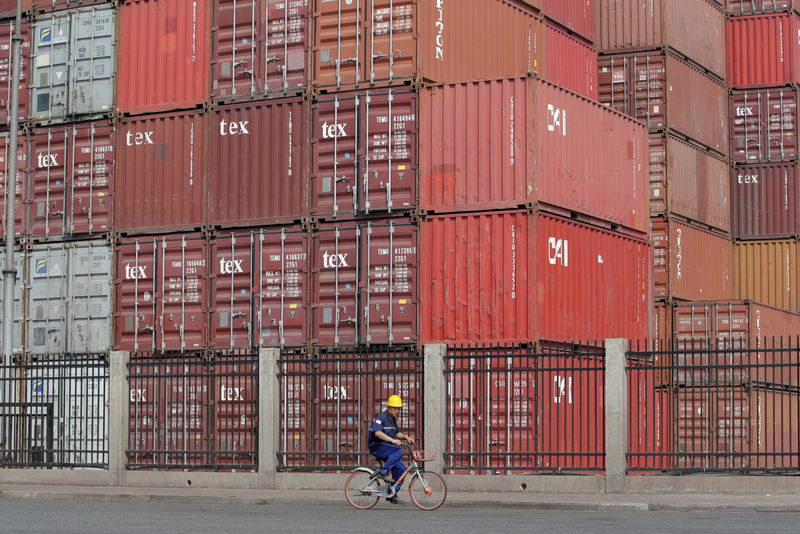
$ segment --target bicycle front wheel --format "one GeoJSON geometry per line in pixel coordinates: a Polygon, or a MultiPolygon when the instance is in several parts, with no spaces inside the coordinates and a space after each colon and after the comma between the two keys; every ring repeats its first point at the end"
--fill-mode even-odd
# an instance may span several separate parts
{"type": "Polygon", "coordinates": [[[412,479],[409,488],[410,496],[415,505],[421,509],[430,511],[435,510],[441,506],[445,501],[447,493],[447,489],[444,481],[441,476],[435,473],[427,471],[422,471],[412,479]]]}
{"type": "Polygon", "coordinates": [[[370,473],[359,471],[352,474],[348,479],[345,486],[345,491],[347,500],[353,507],[364,510],[371,508],[376,505],[379,499],[378,493],[380,490],[378,480],[369,480],[372,478],[370,473]]]}

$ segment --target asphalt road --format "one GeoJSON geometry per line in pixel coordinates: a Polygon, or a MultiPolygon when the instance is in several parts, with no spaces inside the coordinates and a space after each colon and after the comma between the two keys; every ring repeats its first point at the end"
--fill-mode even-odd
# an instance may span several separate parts
{"type": "Polygon", "coordinates": [[[666,533],[796,533],[800,524],[800,513],[649,512],[612,512],[546,511],[514,508],[496,509],[482,507],[443,509],[433,512],[418,511],[409,503],[395,506],[382,503],[371,511],[357,511],[346,506],[268,505],[246,505],[72,501],[23,500],[3,498],[0,502],[0,532],[5,533],[148,533],[243,533],[254,532],[331,533],[335,532],[448,533],[538,532],[545,533],[666,533]]]}

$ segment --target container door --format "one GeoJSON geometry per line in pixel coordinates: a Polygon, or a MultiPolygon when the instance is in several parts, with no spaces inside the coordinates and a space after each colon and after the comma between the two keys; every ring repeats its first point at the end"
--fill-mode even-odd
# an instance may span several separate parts
{"type": "Polygon", "coordinates": [[[34,45],[32,58],[33,78],[31,82],[32,105],[31,118],[41,120],[56,120],[65,118],[68,112],[68,85],[70,74],[69,70],[70,14],[61,12],[39,20],[34,27],[34,45]]]}
{"type": "Polygon", "coordinates": [[[362,71],[363,71],[365,36],[363,24],[363,13],[365,0],[348,1],[340,0],[329,2],[317,2],[316,20],[314,24],[315,36],[315,68],[314,79],[319,86],[336,86],[357,84],[363,81],[362,71]]]}
{"type": "Polygon", "coordinates": [[[111,338],[112,252],[110,246],[103,244],[88,242],[70,247],[68,301],[69,308],[67,333],[70,351],[76,353],[105,353],[111,348],[111,338]]]}
{"type": "Polygon", "coordinates": [[[26,349],[29,354],[56,354],[68,352],[67,336],[69,269],[69,257],[67,245],[60,246],[46,246],[32,250],[28,255],[28,295],[27,300],[28,312],[26,320],[26,349]]]}
{"type": "Polygon", "coordinates": [[[70,130],[66,128],[50,128],[45,131],[35,132],[32,138],[32,170],[29,184],[31,201],[28,226],[31,234],[37,236],[61,236],[66,232],[67,217],[65,208],[68,202],[67,167],[68,142],[70,138],[70,130]]]}
{"type": "Polygon", "coordinates": [[[419,3],[415,0],[371,0],[365,13],[369,18],[366,22],[369,32],[369,41],[367,45],[367,77],[370,83],[385,81],[390,83],[396,78],[410,78],[416,74],[417,42],[414,22],[416,7],[419,3]]]}
{"type": "Polygon", "coordinates": [[[253,234],[245,234],[218,238],[213,248],[212,257],[213,280],[212,285],[213,294],[212,299],[212,345],[216,347],[253,347],[252,292],[254,287],[253,256],[252,252],[253,242],[253,234]]]}
{"type": "Polygon", "coordinates": [[[70,81],[70,114],[75,115],[84,115],[112,111],[114,103],[114,81],[115,69],[114,62],[115,24],[114,9],[77,10],[72,16],[72,43],[70,81]]]}
{"type": "Polygon", "coordinates": [[[310,0],[266,0],[266,23],[267,32],[265,48],[265,56],[259,69],[263,69],[263,91],[267,93],[285,92],[303,88],[308,84],[309,74],[309,65],[308,56],[310,33],[310,0]]]}
{"type": "Polygon", "coordinates": [[[315,106],[314,113],[313,169],[314,187],[313,211],[319,214],[330,215],[334,218],[343,215],[356,213],[358,208],[357,193],[358,186],[359,118],[358,110],[363,97],[357,95],[349,97],[322,101],[315,106]]]}
{"type": "MultiPolygon", "coordinates": [[[[25,204],[28,194],[28,181],[25,175],[28,171],[28,155],[29,145],[27,136],[19,135],[18,140],[17,173],[15,196],[15,220],[14,231],[16,238],[26,234],[26,208],[25,204]]],[[[2,133],[0,137],[0,189],[2,193],[0,197],[0,207],[3,211],[0,215],[0,229],[5,237],[7,211],[8,191],[7,182],[9,161],[8,157],[9,145],[9,133],[2,133]]]]}
{"type": "Polygon", "coordinates": [[[164,440],[156,446],[156,450],[166,451],[165,463],[187,465],[209,465],[211,448],[209,443],[211,431],[210,410],[212,394],[209,390],[209,363],[188,362],[165,368],[165,375],[158,379],[159,390],[157,420],[161,426],[160,433],[164,440]]]}
{"type": "MultiPolygon", "coordinates": [[[[12,45],[12,37],[15,31],[15,19],[5,20],[0,23],[0,124],[10,124],[11,97],[12,61],[13,50],[12,45]]],[[[29,94],[31,43],[31,29],[30,22],[26,22],[21,25],[21,33],[23,38],[21,50],[20,87],[18,112],[20,121],[27,121],[30,93],[29,94]]]]}
{"type": "Polygon", "coordinates": [[[310,365],[308,360],[296,362],[282,362],[280,370],[282,383],[281,387],[280,418],[281,437],[280,450],[285,453],[279,457],[278,464],[284,466],[299,466],[310,465],[310,459],[307,455],[311,450],[311,423],[310,416],[312,412],[310,390],[311,379],[308,372],[310,365]]]}
{"type": "MultiPolygon", "coordinates": [[[[218,453],[213,460],[213,465],[256,466],[258,447],[257,432],[258,408],[258,363],[221,363],[219,358],[213,367],[214,373],[214,383],[210,385],[216,399],[214,406],[214,419],[215,425],[213,429],[214,449],[218,453]]],[[[270,462],[275,460],[270,458],[270,462]]]]}
{"type": "Polygon", "coordinates": [[[765,136],[763,143],[765,147],[767,159],[771,161],[783,161],[796,158],[798,154],[798,93],[796,87],[764,91],[764,101],[765,111],[764,116],[768,121],[763,129],[765,136]]]}
{"type": "Polygon", "coordinates": [[[212,82],[212,96],[219,98],[245,96],[260,91],[259,74],[261,68],[260,51],[263,45],[261,0],[217,0],[214,5],[212,32],[212,39],[214,54],[211,64],[212,82]]]}
{"type": "Polygon", "coordinates": [[[712,451],[712,411],[713,405],[710,391],[706,388],[687,388],[677,388],[674,400],[676,404],[675,412],[677,416],[674,429],[676,462],[675,467],[683,469],[706,469],[712,466],[710,455],[712,451]]]}
{"type": "Polygon", "coordinates": [[[516,361],[512,358],[485,358],[485,364],[488,372],[485,376],[486,389],[489,393],[486,399],[487,416],[485,420],[486,432],[486,450],[489,454],[487,465],[493,470],[500,472],[505,467],[535,466],[536,443],[539,437],[537,433],[536,398],[537,385],[535,376],[531,369],[523,369],[531,359],[516,361]]]}
{"type": "Polygon", "coordinates": [[[114,128],[106,124],[92,124],[87,127],[74,127],[71,131],[70,159],[71,207],[69,211],[70,220],[69,229],[72,234],[90,234],[110,231],[112,226],[114,143],[114,128]]]}
{"type": "Polygon", "coordinates": [[[730,106],[729,112],[730,120],[730,154],[732,162],[742,163],[754,160],[762,160],[764,156],[763,152],[767,147],[762,146],[762,140],[763,134],[762,129],[765,117],[762,116],[765,111],[762,101],[762,91],[757,90],[753,91],[741,91],[732,93],[729,100],[730,106]]]}
{"type": "Polygon", "coordinates": [[[317,343],[325,345],[356,344],[358,340],[359,324],[359,315],[358,296],[360,276],[359,269],[359,256],[361,233],[359,227],[355,225],[344,226],[336,225],[320,229],[314,241],[315,267],[314,298],[314,323],[316,331],[314,337],[317,343]]]}
{"type": "Polygon", "coordinates": [[[651,129],[660,129],[669,126],[666,116],[667,95],[666,80],[666,56],[662,55],[633,56],[632,74],[633,78],[632,87],[632,105],[633,117],[646,122],[651,129]]]}
{"type": "Polygon", "coordinates": [[[117,249],[116,304],[116,344],[119,350],[148,351],[156,350],[156,305],[157,295],[156,276],[157,240],[137,240],[121,244],[117,249]]]}

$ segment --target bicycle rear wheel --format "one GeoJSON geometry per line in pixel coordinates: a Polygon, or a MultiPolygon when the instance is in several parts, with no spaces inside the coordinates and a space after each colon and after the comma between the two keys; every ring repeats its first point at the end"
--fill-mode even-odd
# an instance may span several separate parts
{"type": "Polygon", "coordinates": [[[409,488],[410,496],[415,505],[421,509],[430,511],[439,508],[445,501],[447,493],[447,489],[444,481],[438,474],[427,471],[422,471],[412,479],[409,488]]]}
{"type": "Polygon", "coordinates": [[[346,497],[349,503],[356,508],[361,509],[369,509],[376,505],[379,499],[378,491],[379,491],[379,480],[370,480],[371,476],[368,472],[359,471],[352,474],[348,479],[345,486],[346,497]]]}

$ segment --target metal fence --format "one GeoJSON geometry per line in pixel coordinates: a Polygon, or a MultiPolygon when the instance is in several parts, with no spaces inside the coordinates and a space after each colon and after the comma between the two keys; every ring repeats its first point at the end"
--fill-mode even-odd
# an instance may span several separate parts
{"type": "Polygon", "coordinates": [[[52,355],[40,360],[18,360],[9,365],[0,366],[0,387],[3,391],[0,406],[0,467],[20,467],[59,468],[84,467],[107,468],[109,451],[108,420],[108,398],[109,366],[107,354],[79,354],[75,355],[52,355]]]}
{"type": "Polygon", "coordinates": [[[555,473],[600,472],[605,470],[605,425],[604,406],[605,354],[602,344],[590,343],[576,345],[540,344],[535,348],[524,346],[494,345],[449,347],[445,363],[447,430],[445,466],[448,473],[555,473]]]}
{"type": "Polygon", "coordinates": [[[280,444],[278,456],[278,469],[282,471],[338,471],[370,463],[367,442],[370,420],[385,408],[385,402],[389,395],[396,394],[402,397],[404,404],[398,423],[400,430],[411,434],[421,446],[423,435],[423,359],[417,347],[397,346],[370,346],[319,350],[311,354],[301,350],[283,350],[279,365],[279,376],[281,401],[280,444]]]}
{"type": "Polygon", "coordinates": [[[795,339],[759,339],[755,348],[734,340],[699,340],[652,345],[645,342],[628,351],[628,417],[629,423],[627,465],[629,474],[699,472],[776,473],[800,473],[800,444],[797,437],[800,424],[800,343],[795,339]]]}
{"type": "Polygon", "coordinates": [[[202,352],[160,353],[133,353],[129,362],[130,412],[129,445],[127,452],[127,468],[134,469],[256,470],[258,465],[257,419],[259,390],[258,375],[258,352],[250,349],[202,352]]]}

